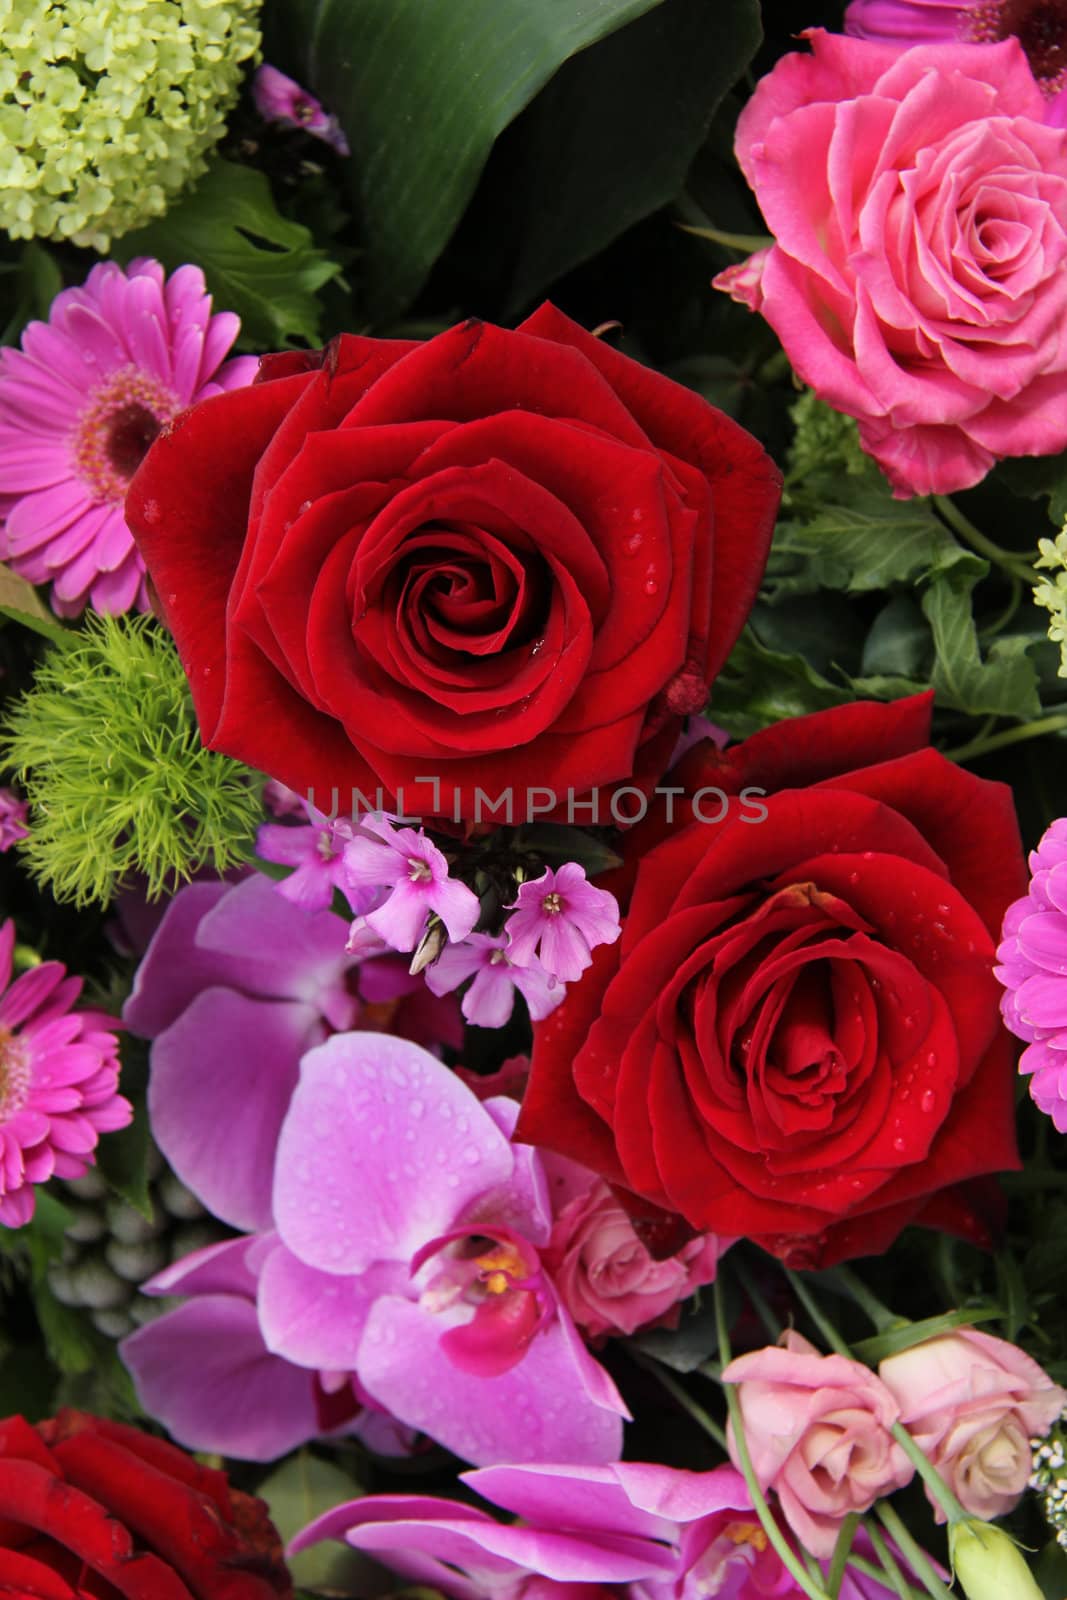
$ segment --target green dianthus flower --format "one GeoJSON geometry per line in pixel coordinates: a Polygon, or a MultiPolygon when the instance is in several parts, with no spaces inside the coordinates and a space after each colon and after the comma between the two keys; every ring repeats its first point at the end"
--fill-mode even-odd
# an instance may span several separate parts
{"type": "Polygon", "coordinates": [[[258,57],[260,0],[0,0],[0,226],[15,238],[54,237],[106,251],[111,240],[163,213],[170,198],[205,170],[205,156],[222,135],[246,66],[258,57]]]}

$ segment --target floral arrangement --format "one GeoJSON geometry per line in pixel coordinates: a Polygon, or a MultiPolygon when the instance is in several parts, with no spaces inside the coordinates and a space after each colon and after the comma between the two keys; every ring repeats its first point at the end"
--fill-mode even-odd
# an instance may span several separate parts
{"type": "Polygon", "coordinates": [[[0,7],[0,883],[0,1590],[33,1600],[377,1600],[953,1600],[1062,1600],[1067,1588],[1067,688],[1067,7],[1056,0],[809,0],[614,0],[572,9],[544,0],[13,2],[0,7]]]}

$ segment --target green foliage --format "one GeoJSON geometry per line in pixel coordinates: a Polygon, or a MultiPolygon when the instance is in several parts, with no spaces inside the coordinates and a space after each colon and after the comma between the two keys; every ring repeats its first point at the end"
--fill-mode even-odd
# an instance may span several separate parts
{"type": "MultiPolygon", "coordinates": [[[[457,226],[497,139],[570,58],[663,4],[661,0],[457,0],[294,0],[280,26],[289,28],[294,71],[340,119],[353,152],[350,170],[368,248],[368,289],[376,314],[394,313],[411,302],[457,226]]],[[[664,134],[656,135],[655,118],[629,104],[625,112],[646,141],[651,141],[669,182],[693,145],[693,126],[672,159],[664,134]]],[[[572,161],[582,162],[576,128],[560,130],[559,149],[547,182],[550,198],[572,161]]],[[[718,0],[716,5],[739,26],[739,42],[753,41],[750,3],[718,0]]],[[[565,266],[561,233],[551,247],[530,277],[565,266]]],[[[580,249],[585,253],[612,235],[590,223],[580,249]]],[[[569,188],[562,198],[561,223],[573,216],[576,195],[569,188]]],[[[713,75],[706,94],[708,116],[723,84],[713,75]]],[[[641,181],[636,171],[608,155],[627,183],[641,181]]],[[[631,219],[612,208],[611,228],[616,232],[631,219]]],[[[647,210],[665,199],[662,175],[647,210]]],[[[674,71],[661,86],[664,97],[674,91],[674,71]]],[[[581,116],[582,106],[572,101],[571,114],[581,116]]]]}
{"type": "Polygon", "coordinates": [[[931,680],[940,704],[975,715],[996,715],[1023,718],[1036,717],[1040,712],[1036,670],[1027,653],[1033,640],[1023,634],[994,639],[984,658],[980,650],[972,600],[975,585],[988,569],[986,563],[970,558],[943,572],[922,593],[922,608],[931,625],[936,653],[931,680]]]}
{"type": "MultiPolygon", "coordinates": [[[[338,1466],[304,1449],[284,1460],[257,1489],[257,1493],[267,1504],[271,1519],[285,1542],[323,1513],[345,1502],[359,1497],[362,1491],[359,1485],[338,1466]]],[[[343,1593],[362,1593],[369,1566],[367,1558],[355,1550],[331,1541],[316,1545],[290,1559],[289,1568],[296,1585],[312,1589],[343,1593]]]]}
{"type": "Polygon", "coordinates": [[[16,343],[29,320],[45,318],[54,297],[63,286],[61,272],[53,255],[37,241],[31,240],[22,245],[18,260],[0,265],[0,283],[4,291],[0,345],[16,343]]]}
{"type": "Polygon", "coordinates": [[[43,656],[32,688],[10,709],[0,740],[0,757],[17,775],[31,804],[31,835],[19,848],[33,875],[60,900],[105,903],[135,872],[144,876],[148,898],[156,898],[203,866],[220,873],[248,856],[259,812],[258,779],[239,763],[202,747],[186,679],[172,643],[152,618],[123,619],[91,616],[84,632],[43,656]]]}
{"type": "Polygon", "coordinates": [[[121,1089],[134,1108],[134,1118],[128,1126],[108,1135],[98,1146],[96,1167],[114,1193],[151,1222],[154,1212],[149,1190],[149,1160],[152,1149],[146,1100],[148,1072],[147,1051],[143,1042],[128,1034],[121,1037],[121,1089]]]}
{"type": "Polygon", "coordinates": [[[315,292],[339,274],[342,268],[315,244],[310,229],[279,214],[266,176],[255,170],[217,158],[196,188],[159,220],[124,237],[113,253],[124,262],[141,255],[154,256],[170,271],[189,261],[201,266],[218,310],[232,310],[241,317],[240,346],[273,349],[301,340],[313,346],[322,343],[321,310],[315,292]]]}

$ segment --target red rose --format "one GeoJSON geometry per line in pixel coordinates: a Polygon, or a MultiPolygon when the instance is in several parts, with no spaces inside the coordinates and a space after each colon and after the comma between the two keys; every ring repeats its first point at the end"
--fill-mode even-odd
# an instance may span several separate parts
{"type": "Polygon", "coordinates": [[[54,1420],[31,1426],[19,1416],[0,1422],[0,1592],[31,1600],[76,1600],[80,1596],[105,1596],[135,1600],[289,1600],[293,1591],[282,1557],[281,1545],[262,1502],[230,1489],[224,1474],[201,1466],[173,1446],[129,1427],[65,1409],[54,1420]]]}
{"type": "Polygon", "coordinates": [[[793,1264],[810,1266],[883,1250],[909,1221],[965,1227],[967,1218],[953,1185],[1017,1165],[1013,1117],[1013,1047],[1000,1022],[992,964],[1003,911],[1025,888],[1025,871],[1010,789],[975,777],[928,748],[929,696],[885,706],[860,703],[782,723],[724,753],[700,745],[672,775],[709,819],[722,809],[706,786],[735,797],[722,824],[650,818],[631,833],[615,890],[632,892],[620,942],[597,950],[593,965],[554,1014],[536,1027],[531,1076],[517,1135],[574,1157],[645,1199],[678,1212],[697,1230],[748,1236],[793,1264]],[[765,801],[738,798],[747,786],[767,791],[765,801]]]}
{"type": "Polygon", "coordinates": [[[513,791],[515,822],[548,809],[545,797],[637,777],[650,784],[663,771],[684,713],[698,709],[747,616],[763,570],[779,495],[779,474],[755,439],[695,394],[616,352],[546,304],[516,332],[470,321],[423,344],[343,335],[323,355],[266,357],[255,385],[212,398],[188,411],[154,443],[131,487],[126,511],[189,677],[203,739],[301,791],[399,795],[411,812],[475,816],[475,792],[513,791]]]}

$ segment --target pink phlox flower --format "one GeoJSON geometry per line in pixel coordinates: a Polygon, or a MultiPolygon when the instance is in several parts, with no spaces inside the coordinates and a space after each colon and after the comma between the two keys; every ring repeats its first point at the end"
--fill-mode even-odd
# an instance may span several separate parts
{"type": "Polygon", "coordinates": [[[507,1098],[481,1103],[447,1067],[416,1046],[390,1037],[371,1033],[338,1035],[306,1054],[278,1144],[272,1205],[280,1242],[264,1265],[256,1303],[266,1347],[300,1366],[354,1372],[366,1393],[405,1425],[421,1430],[468,1460],[533,1459],[555,1452],[567,1460],[612,1460],[619,1454],[624,1407],[609,1377],[587,1350],[543,1269],[540,1253],[551,1235],[551,1215],[544,1173],[535,1150],[510,1140],[519,1107],[507,1098]]]}
{"type": "Polygon", "coordinates": [[[326,112],[319,101],[294,80],[272,66],[262,65],[256,72],[252,86],[253,98],[257,109],[264,120],[294,126],[330,145],[339,154],[347,157],[351,152],[337,117],[326,112]]]}
{"type": "Polygon", "coordinates": [[[620,936],[619,906],[613,895],[588,883],[584,869],[578,862],[567,862],[558,869],[547,868],[540,878],[522,883],[505,925],[508,958],[518,967],[528,966],[539,947],[540,963],[547,973],[565,982],[576,981],[591,964],[591,950],[601,944],[612,943],[620,936]]]}
{"type": "Polygon", "coordinates": [[[565,997],[565,986],[534,957],[521,967],[515,963],[504,934],[493,935],[472,933],[461,943],[447,946],[434,964],[425,970],[424,977],[432,994],[443,996],[473,978],[461,1001],[462,1014],[473,1024],[488,1028],[501,1028],[507,1023],[513,1010],[516,990],[523,996],[533,1020],[538,1021],[552,1013],[565,997]]]}
{"type": "Polygon", "coordinates": [[[30,830],[26,825],[28,814],[28,803],[18,797],[10,787],[0,788],[0,853],[5,853],[16,843],[28,837],[30,830]]]}
{"type": "MultiPolygon", "coordinates": [[[[398,1494],[364,1496],[327,1512],[297,1534],[289,1548],[292,1555],[324,1540],[340,1540],[375,1557],[411,1584],[460,1600],[574,1600],[581,1594],[592,1600],[771,1600],[800,1600],[795,1581],[762,1531],[741,1474],[725,1464],[703,1473],[638,1462],[581,1466],[541,1463],[499,1465],[461,1474],[461,1481],[509,1518],[502,1523],[479,1506],[438,1497],[398,1494]]],[[[840,1600],[891,1600],[892,1591],[877,1580],[846,1567],[839,1590],[840,1600]]],[[[861,1528],[854,1548],[869,1559],[875,1554],[861,1528]]]]}
{"type": "Polygon", "coordinates": [[[0,1224],[16,1228],[30,1221],[35,1211],[34,1187],[52,1177],[78,1178],[92,1166],[99,1134],[123,1128],[132,1120],[132,1106],[118,1091],[117,1020],[94,1009],[72,1010],[82,990],[82,981],[68,976],[61,962],[43,962],[11,981],[16,926],[9,918],[0,929],[0,1153],[0,1224]]]}
{"type": "Polygon", "coordinates": [[[1028,859],[1032,876],[1028,894],[1013,903],[1005,914],[995,974],[1006,989],[1001,1001],[1002,1018],[1011,1032],[1028,1043],[1019,1062],[1020,1073],[1031,1075],[1030,1092],[1037,1107],[1051,1117],[1058,1132],[1067,1132],[1067,818],[1060,818],[1052,824],[1028,859]]]}
{"type": "Polygon", "coordinates": [[[291,816],[306,819],[308,812],[308,802],[301,794],[276,780],[270,778],[264,786],[263,793],[263,801],[266,808],[274,817],[281,818],[291,816]]]}
{"type": "Polygon", "coordinates": [[[357,892],[391,889],[385,901],[364,916],[362,921],[394,950],[411,951],[419,944],[431,912],[440,918],[452,942],[462,941],[472,931],[480,912],[478,898],[463,884],[450,878],[446,858],[421,829],[396,828],[388,817],[376,814],[362,819],[358,834],[345,846],[343,859],[349,887],[357,892]]]}
{"type": "Polygon", "coordinates": [[[32,584],[52,582],[51,607],[62,616],[77,616],[87,604],[108,613],[150,609],[144,565],[125,520],[124,502],[129,482],[155,437],[186,407],[209,396],[252,383],[259,363],[253,356],[224,361],[239,331],[239,318],[231,312],[214,313],[201,268],[186,264],[167,277],[159,262],[138,257],[124,269],[112,260],[93,267],[83,285],[62,290],[53,300],[47,322],[31,321],[22,334],[21,349],[4,348],[0,359],[0,559],[32,584]]]}
{"type": "Polygon", "coordinates": [[[371,909],[382,897],[382,889],[372,886],[357,886],[352,884],[344,853],[347,846],[359,832],[345,817],[329,818],[305,802],[304,813],[308,820],[305,824],[265,823],[258,829],[256,851],[263,860],[292,867],[294,871],[275,883],[276,891],[292,902],[309,910],[325,909],[331,905],[335,890],[340,890],[357,916],[371,909]]]}

